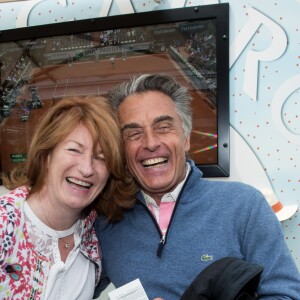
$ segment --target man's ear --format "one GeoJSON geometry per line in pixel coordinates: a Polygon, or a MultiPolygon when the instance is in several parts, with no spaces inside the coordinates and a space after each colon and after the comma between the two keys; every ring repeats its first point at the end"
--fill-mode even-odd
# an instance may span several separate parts
{"type": "Polygon", "coordinates": [[[190,136],[189,136],[185,138],[184,147],[185,152],[187,153],[190,149],[190,136]]]}

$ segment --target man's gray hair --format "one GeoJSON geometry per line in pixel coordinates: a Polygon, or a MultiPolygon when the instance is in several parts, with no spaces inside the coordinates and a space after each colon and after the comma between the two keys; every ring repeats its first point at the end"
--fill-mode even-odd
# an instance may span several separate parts
{"type": "Polygon", "coordinates": [[[143,75],[137,77],[133,77],[130,81],[124,82],[108,92],[108,97],[116,110],[125,98],[133,94],[144,93],[150,91],[158,91],[170,97],[174,101],[175,105],[175,109],[181,119],[183,123],[183,128],[185,136],[187,137],[190,135],[192,128],[192,113],[191,104],[192,96],[188,93],[188,89],[178,84],[176,80],[171,77],[164,75],[143,74],[143,75]]]}

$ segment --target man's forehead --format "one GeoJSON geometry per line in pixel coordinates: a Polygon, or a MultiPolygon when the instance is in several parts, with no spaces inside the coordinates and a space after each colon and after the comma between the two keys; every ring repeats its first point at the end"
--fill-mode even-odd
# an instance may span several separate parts
{"type": "Polygon", "coordinates": [[[162,122],[167,122],[172,123],[175,121],[173,116],[168,115],[161,115],[152,119],[146,120],[148,119],[142,118],[139,123],[138,121],[126,122],[122,123],[121,126],[122,130],[133,128],[136,128],[148,126],[154,126],[162,122]]]}
{"type": "Polygon", "coordinates": [[[166,115],[173,117],[173,118],[177,115],[175,110],[175,106],[173,100],[169,96],[165,95],[160,92],[149,92],[145,93],[139,94],[134,94],[127,97],[120,105],[118,111],[119,117],[121,122],[133,121],[134,120],[141,122],[147,120],[147,122],[151,121],[155,119],[161,118],[166,115]]]}

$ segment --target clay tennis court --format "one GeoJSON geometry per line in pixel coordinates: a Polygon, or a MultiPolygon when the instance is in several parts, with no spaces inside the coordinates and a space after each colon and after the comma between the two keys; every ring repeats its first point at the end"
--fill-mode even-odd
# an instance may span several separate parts
{"type": "Polygon", "coordinates": [[[194,88],[193,82],[184,74],[182,70],[166,51],[161,54],[157,54],[133,56],[122,59],[122,57],[115,57],[113,61],[111,59],[89,60],[77,61],[65,64],[50,65],[43,67],[32,69],[31,79],[22,89],[22,94],[18,96],[17,105],[13,108],[9,117],[4,119],[0,125],[2,134],[0,138],[1,146],[0,148],[1,170],[7,172],[13,168],[23,163],[21,158],[13,160],[11,157],[26,153],[34,130],[37,124],[47,109],[56,101],[65,96],[80,95],[105,95],[108,90],[121,82],[126,80],[135,75],[145,73],[162,73],[167,74],[175,78],[182,84],[188,88],[193,96],[193,125],[194,131],[192,135],[191,157],[199,164],[208,164],[217,162],[216,136],[217,130],[216,111],[205,94],[194,88]],[[24,122],[21,119],[23,113],[22,109],[18,105],[22,99],[28,99],[30,96],[29,88],[34,86],[43,103],[43,107],[30,110],[28,120],[24,122]]]}

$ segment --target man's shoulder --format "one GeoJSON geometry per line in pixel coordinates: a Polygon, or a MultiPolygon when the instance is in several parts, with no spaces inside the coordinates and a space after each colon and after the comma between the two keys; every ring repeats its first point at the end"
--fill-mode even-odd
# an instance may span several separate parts
{"type": "Polygon", "coordinates": [[[102,214],[98,215],[95,221],[94,226],[97,235],[101,232],[106,231],[112,226],[114,226],[118,224],[120,222],[114,222],[116,223],[111,222],[107,219],[105,215],[102,214]]]}
{"type": "Polygon", "coordinates": [[[258,189],[246,183],[237,181],[233,181],[221,178],[209,178],[203,177],[203,175],[202,171],[198,168],[193,160],[188,160],[188,164],[189,163],[191,167],[191,171],[188,182],[191,185],[196,187],[200,186],[202,187],[222,189],[237,190],[251,191],[254,192],[258,189]]]}
{"type": "Polygon", "coordinates": [[[258,189],[246,183],[237,181],[230,181],[225,179],[213,178],[204,178],[201,176],[199,176],[197,169],[193,169],[193,171],[187,183],[189,188],[195,188],[196,190],[207,191],[213,192],[217,194],[219,193],[228,194],[235,195],[233,194],[245,193],[254,194],[259,193],[258,189]]]}
{"type": "Polygon", "coordinates": [[[242,208],[245,210],[250,210],[254,207],[264,207],[266,202],[261,192],[256,188],[248,184],[242,182],[232,181],[218,180],[203,178],[204,179],[192,180],[186,186],[182,196],[183,197],[182,202],[185,203],[186,201],[191,202],[191,199],[201,201],[201,203],[208,203],[207,205],[222,207],[225,205],[228,207],[232,207],[232,209],[238,209],[242,208]]]}

